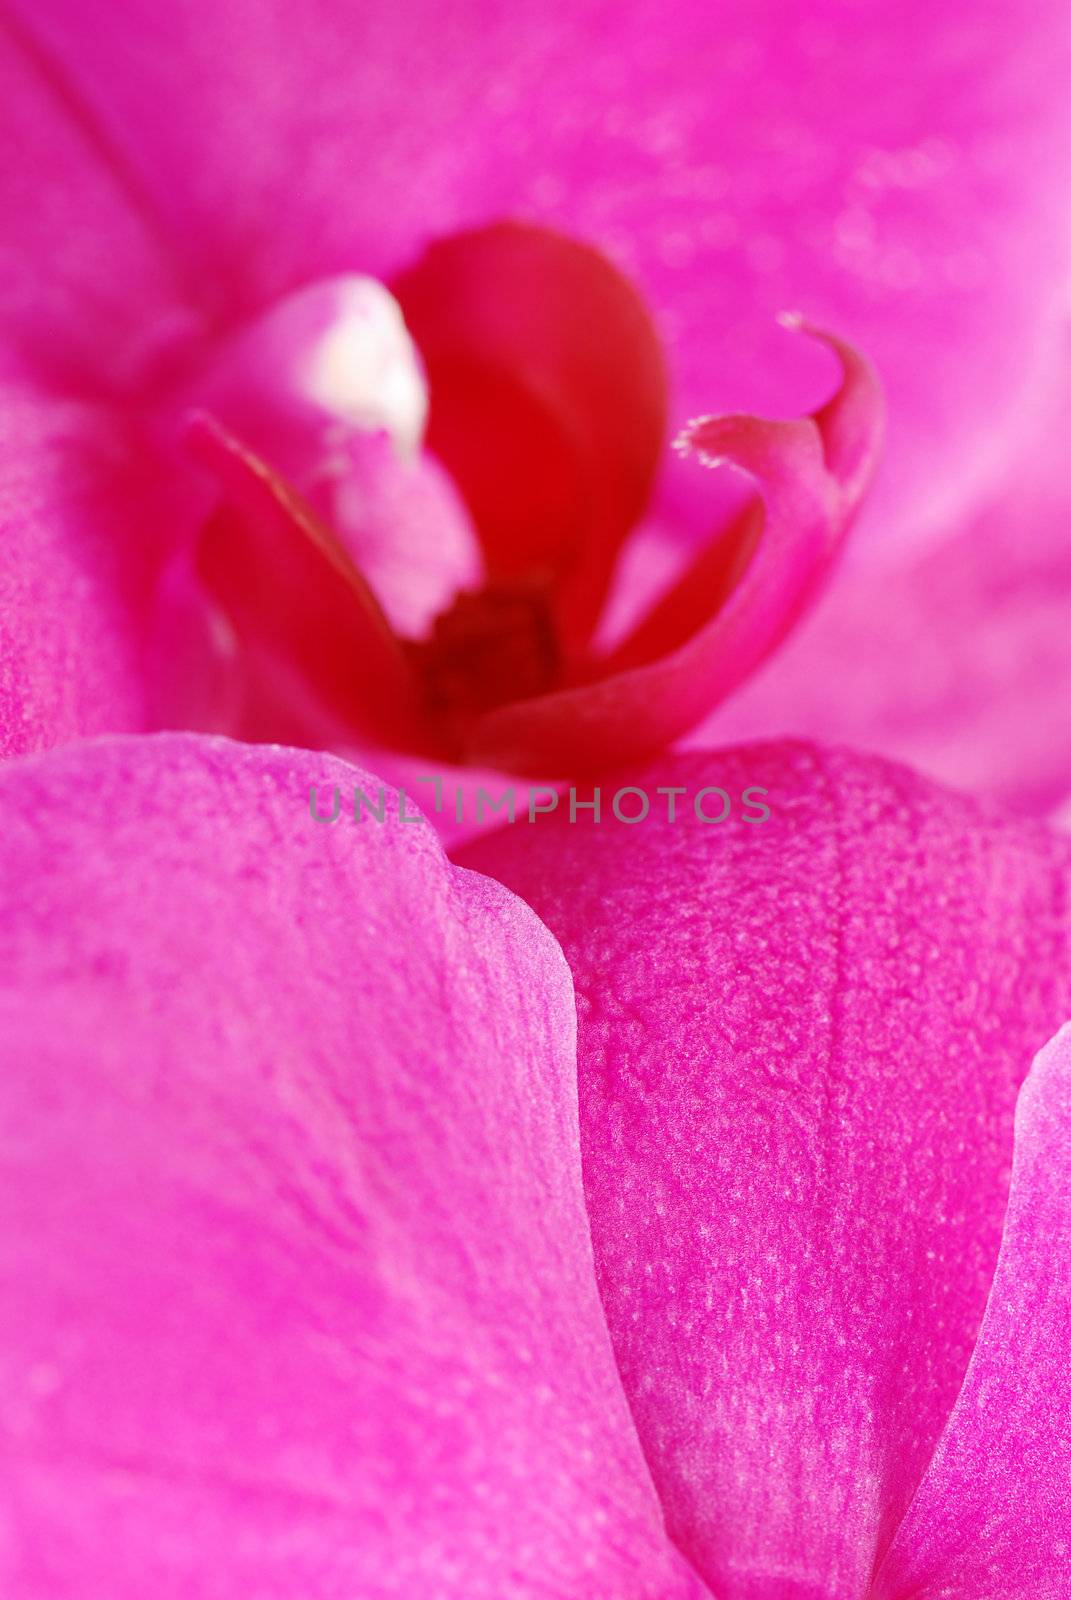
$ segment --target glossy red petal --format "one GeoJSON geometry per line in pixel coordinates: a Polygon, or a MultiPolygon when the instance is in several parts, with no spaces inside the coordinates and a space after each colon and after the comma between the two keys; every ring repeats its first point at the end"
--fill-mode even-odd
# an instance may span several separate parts
{"type": "Polygon", "coordinates": [[[792,421],[768,421],[751,415],[701,419],[687,429],[686,446],[709,466],[731,465],[755,480],[765,504],[761,527],[752,509],[704,556],[628,640],[592,673],[593,680],[556,693],[505,706],[480,720],[471,735],[470,754],[475,761],[539,773],[590,771],[647,755],[672,742],[732,691],[785,636],[827,576],[873,471],[882,438],[883,407],[876,379],[868,364],[846,343],[808,328],[836,350],[844,370],[835,396],[810,416],[792,421]]]}
{"type": "Polygon", "coordinates": [[[565,641],[581,640],[594,624],[618,547],[646,504],[663,440],[666,406],[665,377],[658,337],[638,293],[601,253],[546,229],[504,223],[438,242],[391,286],[424,359],[431,391],[427,443],[449,468],[471,510],[492,579],[551,573],[565,641]]]}
{"type": "Polygon", "coordinates": [[[784,729],[812,738],[864,746],[916,766],[942,781],[1009,802],[1026,811],[1043,812],[1061,802],[1071,788],[1071,747],[1067,712],[1071,702],[1071,490],[1065,445],[1071,425],[1071,350],[1065,337],[1059,348],[1066,372],[1059,389],[1031,418],[1031,438],[992,496],[969,516],[950,523],[940,544],[884,565],[855,558],[855,541],[814,612],[760,673],[695,731],[694,739],[706,743],[779,735],[784,729]]]}

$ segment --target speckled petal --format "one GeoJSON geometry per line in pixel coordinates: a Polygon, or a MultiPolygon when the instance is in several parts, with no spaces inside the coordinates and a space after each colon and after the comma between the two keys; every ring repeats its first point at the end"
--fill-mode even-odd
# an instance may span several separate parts
{"type": "MultiPolygon", "coordinates": [[[[647,772],[603,779],[603,821],[567,809],[467,845],[458,858],[493,873],[523,895],[561,940],[578,987],[581,1143],[597,1270],[620,1369],[673,1536],[722,1600],[860,1600],[923,1475],[962,1384],[994,1274],[1007,1200],[1014,1102],[1033,1053],[1071,1011],[1071,841],[1003,818],[880,760],[777,744],[678,756],[647,772]],[[652,814],[630,827],[614,820],[609,803],[622,782],[646,789],[652,814]],[[678,785],[675,822],[667,821],[669,787],[678,785]]],[[[952,1591],[959,1600],[981,1600],[986,1587],[952,1591]]]]}
{"type": "Polygon", "coordinates": [[[579,1176],[571,984],[559,949],[528,910],[498,886],[449,868],[426,824],[313,820],[310,783],[325,815],[350,811],[355,782],[374,796],[377,780],[333,759],[176,735],[89,743],[0,770],[0,1033],[3,1037],[2,1387],[3,1594],[20,1600],[325,1600],[409,1597],[698,1600],[704,1590],[669,1545],[622,1394],[596,1292],[579,1176]]]}
{"type": "Polygon", "coordinates": [[[1016,1112],[1014,1169],[1000,1257],[979,1337],[961,1394],[931,1464],[874,1584],[874,1600],[943,1600],[955,1596],[983,1597],[987,1600],[1064,1600],[1071,1568],[1071,1375],[1067,1361],[1071,1342],[1071,1027],[1065,1027],[1039,1056],[1021,1092],[1016,1112]]]}

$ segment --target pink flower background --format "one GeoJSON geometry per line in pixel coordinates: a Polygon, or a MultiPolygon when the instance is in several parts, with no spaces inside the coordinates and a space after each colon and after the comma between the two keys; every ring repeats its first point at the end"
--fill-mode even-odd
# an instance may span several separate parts
{"type": "Polygon", "coordinates": [[[1064,1600],[1071,1575],[1071,928],[1067,708],[1071,663],[1067,375],[1071,23],[1065,6],[693,4],[219,0],[214,6],[15,0],[0,29],[3,225],[0,253],[0,1018],[4,1166],[0,1572],[16,1600],[550,1597],[560,1600],[1064,1600]],[[768,791],[769,823],[547,818],[443,844],[430,824],[315,824],[308,789],[400,782],[431,765],[470,787],[481,774],[768,791]]]}

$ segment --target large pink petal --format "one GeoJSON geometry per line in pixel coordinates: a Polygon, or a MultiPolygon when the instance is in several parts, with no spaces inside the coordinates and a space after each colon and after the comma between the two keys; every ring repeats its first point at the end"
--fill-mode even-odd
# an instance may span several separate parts
{"type": "Polygon", "coordinates": [[[1064,1600],[1071,1568],[1071,1374],[1067,1363],[1071,1340],[1071,1029],[1065,1027],[1038,1057],[1020,1095],[1015,1121],[1015,1159],[1001,1251],[984,1320],[964,1385],[933,1460],[875,1582],[875,1600],[936,1600],[951,1595],[1001,1600],[1064,1600]]]}
{"type": "MultiPolygon", "coordinates": [[[[1071,750],[1065,724],[1071,695],[1071,484],[1064,445],[1071,422],[1071,385],[1065,375],[1060,391],[1033,416],[1029,445],[990,499],[968,519],[952,524],[941,547],[883,567],[847,560],[814,613],[770,664],[694,735],[696,743],[793,734],[861,745],[908,762],[945,781],[1038,811],[1057,805],[1071,786],[1071,750]]],[[[1058,346],[1066,364],[1070,352],[1065,335],[1058,346]]]]}
{"type": "Polygon", "coordinates": [[[157,218],[151,197],[136,176],[123,141],[113,142],[70,80],[7,11],[0,21],[0,142],[7,155],[0,169],[0,213],[4,220],[0,252],[0,378],[45,381],[60,393],[125,396],[138,388],[174,339],[188,336],[197,323],[193,312],[185,309],[189,291],[172,250],[168,227],[157,218]]]}
{"type": "Polygon", "coordinates": [[[571,985],[560,951],[526,908],[498,887],[450,869],[425,824],[312,820],[309,783],[329,815],[334,785],[374,793],[376,781],[335,760],[179,735],[89,744],[4,768],[0,1023],[4,1035],[3,1436],[5,1594],[21,1600],[211,1600],[336,1597],[698,1597],[702,1587],[670,1548],[623,1398],[597,1296],[579,1178],[571,985]]]}
{"type": "MultiPolygon", "coordinates": [[[[1038,1039],[1049,1037],[1071,1007],[1071,842],[1002,818],[881,761],[784,744],[676,757],[647,773],[603,782],[603,821],[567,811],[472,842],[459,858],[490,871],[524,895],[562,941],[578,991],[582,1149],[597,1268],[616,1354],[672,1534],[723,1600],[860,1598],[922,1475],[964,1378],[997,1257],[1007,1193],[1014,1098],[1038,1039]],[[644,786],[653,806],[648,820],[625,827],[609,811],[618,782],[644,786]],[[720,786],[732,800],[727,822],[698,823],[692,801],[703,786],[720,786]],[[686,786],[670,824],[663,786],[686,786]],[[768,820],[757,811],[749,786],[767,791],[768,820]]],[[[725,809],[714,792],[701,801],[711,819],[725,809]]]]}
{"type": "Polygon", "coordinates": [[[676,385],[674,421],[710,409],[799,411],[820,383],[817,363],[775,334],[773,315],[793,305],[848,335],[872,356],[890,392],[890,463],[882,488],[886,510],[934,515],[952,493],[996,468],[1014,436],[1017,400],[1044,375],[1047,334],[1062,303],[1068,260],[1065,193],[1071,122],[1071,25],[1063,0],[1041,0],[1024,27],[1020,5],[891,0],[864,9],[843,0],[802,7],[780,0],[690,0],[669,10],[655,0],[547,5],[545,0],[420,0],[404,5],[333,0],[230,0],[163,8],[152,0],[123,0],[91,18],[79,0],[20,0],[19,11],[136,179],[219,314],[230,319],[315,276],[360,268],[388,277],[415,258],[427,240],[511,215],[547,223],[607,248],[654,305],[670,348],[676,385]]]}

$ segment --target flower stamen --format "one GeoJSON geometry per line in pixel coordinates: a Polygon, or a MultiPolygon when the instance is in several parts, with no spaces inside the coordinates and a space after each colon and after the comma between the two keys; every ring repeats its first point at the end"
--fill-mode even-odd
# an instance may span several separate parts
{"type": "Polygon", "coordinates": [[[562,658],[551,608],[549,582],[536,579],[494,580],[478,591],[461,591],[435,620],[427,638],[407,645],[424,689],[428,711],[436,717],[456,721],[475,716],[509,702],[548,692],[557,680],[562,658]]]}

